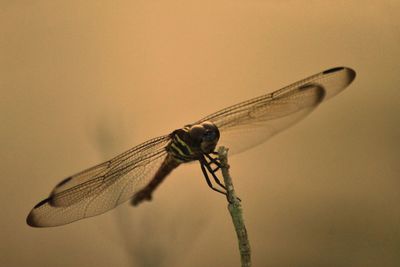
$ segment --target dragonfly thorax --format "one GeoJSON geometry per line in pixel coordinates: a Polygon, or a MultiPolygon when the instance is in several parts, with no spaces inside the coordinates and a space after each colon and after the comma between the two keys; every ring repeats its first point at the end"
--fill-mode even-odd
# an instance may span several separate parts
{"type": "Polygon", "coordinates": [[[183,128],[175,130],[171,135],[171,143],[167,147],[167,151],[176,159],[182,162],[186,162],[196,160],[200,158],[204,154],[208,154],[214,151],[219,139],[220,135],[219,131],[217,126],[211,122],[207,121],[200,124],[188,125],[183,128]]]}

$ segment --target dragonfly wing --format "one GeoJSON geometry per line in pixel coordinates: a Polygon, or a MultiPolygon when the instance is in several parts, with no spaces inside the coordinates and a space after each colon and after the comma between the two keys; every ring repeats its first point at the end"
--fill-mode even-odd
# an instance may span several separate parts
{"type": "Polygon", "coordinates": [[[305,89],[298,92],[292,92],[290,97],[279,99],[275,99],[269,103],[260,110],[254,110],[253,113],[258,115],[246,118],[246,121],[241,124],[236,124],[235,127],[222,127],[223,131],[219,143],[220,144],[230,148],[230,154],[237,154],[260,144],[267,140],[269,138],[299,121],[315,109],[322,100],[324,95],[324,90],[318,86],[309,86],[305,89]],[[296,102],[301,101],[302,105],[296,102]]]}
{"type": "Polygon", "coordinates": [[[210,121],[217,125],[221,133],[221,138],[219,143],[225,145],[230,148],[231,153],[239,153],[263,142],[275,134],[285,129],[299,121],[317,107],[319,103],[332,97],[340,92],[348,86],[355,79],[355,73],[352,69],[341,67],[328,70],[314,75],[290,85],[272,93],[248,100],[224,109],[208,116],[195,123],[210,121]]]}
{"type": "Polygon", "coordinates": [[[29,214],[27,219],[27,223],[32,226],[42,227],[62,225],[81,219],[101,214],[113,208],[132,197],[149,183],[167,155],[165,148],[171,138],[167,135],[152,139],[125,152],[110,160],[72,176],[62,181],[54,188],[49,197],[36,205],[29,214]]]}

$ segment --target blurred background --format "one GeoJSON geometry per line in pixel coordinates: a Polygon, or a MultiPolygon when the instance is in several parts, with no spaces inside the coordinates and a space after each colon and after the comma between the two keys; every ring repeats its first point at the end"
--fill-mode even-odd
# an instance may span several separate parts
{"type": "Polygon", "coordinates": [[[67,176],[107,159],[148,139],[164,134],[229,105],[272,91],[325,69],[337,66],[350,66],[358,72],[355,82],[341,94],[325,103],[303,121],[253,149],[230,158],[231,170],[237,192],[243,201],[245,219],[251,243],[254,266],[400,266],[400,148],[400,89],[400,5],[398,1],[286,1],[107,1],[0,1],[0,163],[1,175],[0,266],[239,266],[240,261],[236,238],[224,198],[208,188],[197,163],[179,167],[157,190],[152,201],[135,208],[125,204],[103,215],[55,228],[35,229],[26,225],[26,216],[36,203],[46,197],[56,183],[67,176]]]}

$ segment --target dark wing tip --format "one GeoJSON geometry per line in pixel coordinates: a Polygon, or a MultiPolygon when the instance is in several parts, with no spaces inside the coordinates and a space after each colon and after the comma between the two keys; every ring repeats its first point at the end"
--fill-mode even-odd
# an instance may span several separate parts
{"type": "Polygon", "coordinates": [[[345,67],[336,67],[323,71],[323,74],[327,74],[336,72],[341,71],[345,69],[345,67]]]}
{"type": "Polygon", "coordinates": [[[37,204],[34,207],[29,214],[26,219],[27,224],[32,227],[41,227],[38,223],[35,216],[35,210],[39,208],[47,203],[52,199],[50,197],[41,201],[37,204]]]}
{"type": "Polygon", "coordinates": [[[32,211],[31,211],[26,219],[26,223],[30,226],[33,227],[38,227],[40,226],[36,224],[34,217],[32,214],[32,211]]]}
{"type": "Polygon", "coordinates": [[[68,177],[66,178],[57,184],[55,187],[56,188],[60,187],[64,185],[72,179],[72,177],[68,177]]]}
{"type": "Polygon", "coordinates": [[[45,204],[50,202],[51,201],[51,197],[49,197],[41,201],[37,204],[35,205],[33,209],[36,209],[44,205],[45,204]]]}
{"type": "Polygon", "coordinates": [[[349,68],[345,68],[347,72],[348,80],[349,78],[349,83],[350,83],[355,79],[356,75],[356,73],[353,69],[349,68]]]}
{"type": "Polygon", "coordinates": [[[330,74],[338,72],[345,72],[347,75],[347,77],[350,84],[354,79],[356,76],[356,72],[352,69],[348,67],[335,67],[330,69],[329,69],[322,72],[323,75],[330,74]]]}

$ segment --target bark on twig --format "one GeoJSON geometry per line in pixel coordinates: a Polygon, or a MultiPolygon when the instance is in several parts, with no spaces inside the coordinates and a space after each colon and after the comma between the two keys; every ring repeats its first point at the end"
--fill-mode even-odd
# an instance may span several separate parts
{"type": "Polygon", "coordinates": [[[227,157],[228,149],[224,147],[219,147],[218,150],[219,158],[221,165],[221,169],[227,191],[228,207],[238,239],[239,249],[241,257],[241,267],[251,267],[251,257],[250,244],[248,239],[247,232],[244,222],[243,218],[241,202],[239,198],[237,198],[231,178],[229,172],[229,167],[227,157]]]}

